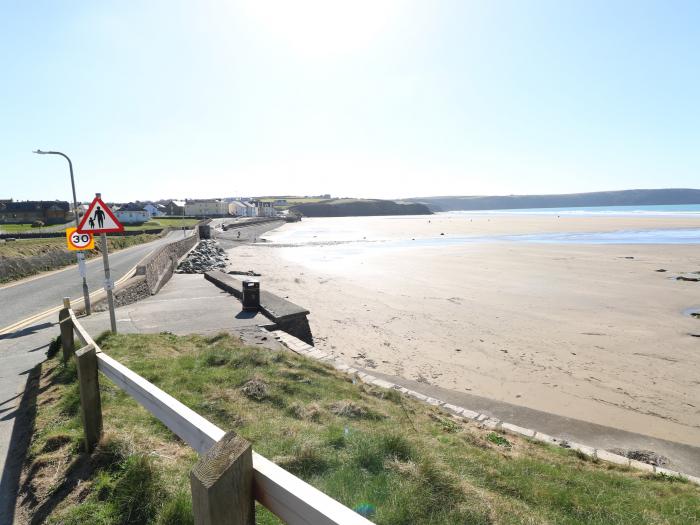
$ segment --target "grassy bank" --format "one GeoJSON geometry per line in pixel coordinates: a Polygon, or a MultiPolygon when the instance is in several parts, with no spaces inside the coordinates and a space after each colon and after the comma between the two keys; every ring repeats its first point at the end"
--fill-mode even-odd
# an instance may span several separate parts
{"type": "MultiPolygon", "coordinates": [[[[392,392],[357,383],[325,366],[293,354],[245,347],[228,335],[205,337],[162,335],[111,335],[99,341],[105,351],[226,430],[234,430],[252,442],[255,450],[347,505],[369,513],[372,520],[382,524],[543,523],[593,524],[690,523],[700,521],[700,489],[682,480],[653,476],[586,459],[568,450],[491,432],[452,418],[436,409],[392,392]]],[[[43,517],[29,514],[31,509],[42,509],[50,523],[192,523],[187,473],[197,458],[191,450],[105,378],[101,376],[105,440],[93,457],[80,456],[81,425],[78,413],[79,399],[73,366],[63,367],[55,357],[43,365],[41,392],[37,401],[36,426],[24,475],[19,508],[25,519],[43,517]]],[[[257,523],[278,523],[275,517],[259,508],[257,523]]]]}
{"type": "Polygon", "coordinates": [[[139,225],[126,225],[125,230],[144,230],[160,228],[183,228],[181,227],[191,228],[202,220],[201,219],[168,217],[157,217],[139,225]]]}
{"type": "MultiPolygon", "coordinates": [[[[58,269],[68,265],[75,264],[75,257],[66,247],[65,238],[31,239],[0,243],[0,283],[16,280],[43,272],[58,269]]],[[[127,236],[108,236],[108,250],[112,252],[155,240],[160,236],[151,234],[127,236]]],[[[88,258],[100,256],[99,241],[96,241],[96,249],[88,252],[88,258]]]]}
{"type": "Polygon", "coordinates": [[[55,228],[56,227],[52,225],[40,227],[33,227],[31,223],[2,223],[0,226],[0,233],[25,233],[38,232],[55,228]]]}

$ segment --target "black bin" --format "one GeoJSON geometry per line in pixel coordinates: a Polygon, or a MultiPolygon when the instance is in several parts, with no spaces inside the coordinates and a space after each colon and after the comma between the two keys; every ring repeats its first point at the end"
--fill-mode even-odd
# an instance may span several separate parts
{"type": "Polygon", "coordinates": [[[259,309],[260,301],[260,282],[256,279],[249,279],[242,282],[242,300],[243,310],[253,310],[257,311],[259,309]]]}

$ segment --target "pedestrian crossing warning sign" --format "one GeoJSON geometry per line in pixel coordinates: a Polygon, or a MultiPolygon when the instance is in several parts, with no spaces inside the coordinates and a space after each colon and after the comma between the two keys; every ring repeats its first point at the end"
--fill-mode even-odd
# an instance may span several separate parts
{"type": "Polygon", "coordinates": [[[117,219],[109,207],[105,205],[101,198],[95,197],[81,221],[78,227],[78,233],[91,233],[96,234],[118,232],[124,231],[124,227],[117,219]]]}

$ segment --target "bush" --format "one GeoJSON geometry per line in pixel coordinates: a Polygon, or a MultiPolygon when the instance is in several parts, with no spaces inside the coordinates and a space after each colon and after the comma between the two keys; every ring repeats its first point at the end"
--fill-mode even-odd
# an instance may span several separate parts
{"type": "Polygon", "coordinates": [[[39,220],[36,220],[31,223],[31,227],[34,228],[39,228],[44,226],[45,225],[44,222],[43,222],[39,220]]]}

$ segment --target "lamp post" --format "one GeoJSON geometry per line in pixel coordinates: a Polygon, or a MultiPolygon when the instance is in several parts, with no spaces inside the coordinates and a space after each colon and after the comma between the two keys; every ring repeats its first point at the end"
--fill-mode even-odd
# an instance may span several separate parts
{"type": "MultiPolygon", "coordinates": [[[[71,181],[72,191],[76,229],[79,227],[79,217],[74,178],[72,162],[68,156],[61,152],[55,151],[43,151],[38,149],[32,153],[42,154],[58,155],[64,157],[67,161],[69,166],[71,181]]],[[[91,315],[91,307],[88,286],[86,279],[85,271],[82,271],[82,284],[85,307],[86,314],[91,315]]],[[[84,270],[84,253],[82,251],[77,252],[77,256],[80,268],[84,270]]]]}

